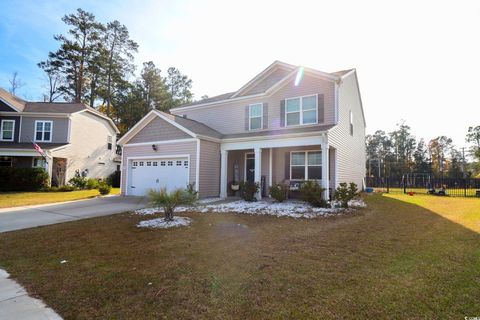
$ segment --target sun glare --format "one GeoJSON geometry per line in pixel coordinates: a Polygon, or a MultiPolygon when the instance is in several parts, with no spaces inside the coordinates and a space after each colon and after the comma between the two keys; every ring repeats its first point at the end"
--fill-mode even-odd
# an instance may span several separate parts
{"type": "Polygon", "coordinates": [[[304,72],[304,67],[300,67],[298,70],[295,80],[295,86],[298,86],[301,82],[303,78],[304,72]]]}

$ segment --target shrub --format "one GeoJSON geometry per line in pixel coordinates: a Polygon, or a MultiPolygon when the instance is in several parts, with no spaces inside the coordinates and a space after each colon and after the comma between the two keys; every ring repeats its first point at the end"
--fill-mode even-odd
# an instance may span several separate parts
{"type": "Polygon", "coordinates": [[[75,187],[71,185],[63,185],[65,186],[57,187],[57,191],[60,192],[70,192],[75,190],[75,187]]]}
{"type": "Polygon", "coordinates": [[[121,171],[115,171],[106,178],[106,182],[110,185],[115,188],[119,188],[120,186],[121,171]]]}
{"type": "Polygon", "coordinates": [[[329,206],[328,202],[322,198],[325,189],[320,186],[317,181],[306,181],[299,187],[300,195],[302,200],[307,202],[314,207],[328,208],[329,206]]]}
{"type": "Polygon", "coordinates": [[[100,184],[98,179],[88,178],[86,184],[86,189],[90,189],[88,190],[94,189],[98,189],[100,184]]]}
{"type": "Polygon", "coordinates": [[[342,208],[348,208],[348,202],[356,197],[358,192],[357,186],[356,184],[352,182],[347,186],[347,183],[343,182],[345,183],[340,183],[336,190],[334,195],[334,199],[340,202],[342,208]]]}
{"type": "Polygon", "coordinates": [[[282,201],[286,200],[289,188],[289,186],[285,184],[277,184],[270,187],[270,194],[272,198],[279,202],[284,202],[282,201]]]}
{"type": "Polygon", "coordinates": [[[172,221],[173,219],[175,208],[180,205],[195,205],[197,201],[197,197],[196,193],[194,194],[187,189],[177,189],[169,193],[166,189],[167,188],[163,188],[158,191],[156,190],[149,190],[148,197],[151,204],[156,207],[161,207],[164,209],[165,219],[167,221],[172,221]]]}
{"type": "Polygon", "coordinates": [[[0,167],[0,191],[35,191],[43,189],[48,187],[49,177],[46,171],[42,168],[24,168],[4,167],[0,167]]]}
{"type": "Polygon", "coordinates": [[[99,185],[98,189],[101,195],[106,195],[110,193],[112,187],[106,183],[104,182],[100,182],[99,185]]]}
{"type": "Polygon", "coordinates": [[[240,184],[240,196],[246,201],[256,201],[255,195],[259,190],[259,184],[254,182],[245,181],[241,181],[240,184]]]}
{"type": "Polygon", "coordinates": [[[69,180],[69,184],[73,186],[75,188],[81,190],[85,189],[87,185],[87,178],[76,175],[76,176],[72,178],[69,180]]]}

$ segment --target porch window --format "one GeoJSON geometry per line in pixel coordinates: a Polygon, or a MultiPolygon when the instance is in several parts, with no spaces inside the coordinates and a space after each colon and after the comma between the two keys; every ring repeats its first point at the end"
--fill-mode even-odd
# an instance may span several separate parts
{"type": "Polygon", "coordinates": [[[253,104],[249,106],[249,128],[250,130],[254,130],[261,129],[263,126],[263,104],[259,103],[260,104],[253,104]]]}
{"type": "Polygon", "coordinates": [[[290,171],[290,180],[321,180],[322,166],[321,151],[301,151],[299,152],[291,152],[290,171]]]}
{"type": "Polygon", "coordinates": [[[15,121],[13,120],[2,120],[0,126],[0,140],[3,141],[13,141],[14,139],[14,133],[15,121]]]}
{"type": "Polygon", "coordinates": [[[45,159],[40,157],[34,157],[33,160],[32,167],[37,168],[45,168],[45,163],[46,165],[45,159]]]}
{"type": "Polygon", "coordinates": [[[286,125],[289,126],[300,125],[313,124],[317,123],[317,98],[316,94],[311,96],[307,96],[301,97],[296,98],[286,99],[286,125]]]}
{"type": "Polygon", "coordinates": [[[53,122],[51,121],[35,121],[35,141],[46,142],[51,142],[52,140],[52,132],[53,122]]]}
{"type": "Polygon", "coordinates": [[[10,157],[0,156],[0,167],[11,167],[12,165],[12,157],[10,157]]]}

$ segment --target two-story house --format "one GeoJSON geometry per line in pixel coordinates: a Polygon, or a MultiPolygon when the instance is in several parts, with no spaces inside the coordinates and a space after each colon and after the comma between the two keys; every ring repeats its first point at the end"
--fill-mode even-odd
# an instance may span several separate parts
{"type": "Polygon", "coordinates": [[[29,102],[11,94],[0,88],[0,166],[23,167],[44,167],[52,179],[52,185],[62,185],[74,176],[76,172],[92,178],[104,178],[119,168],[120,160],[116,153],[116,136],[119,132],[112,120],[99,112],[83,104],[77,103],[59,103],[29,102]],[[42,148],[46,155],[45,160],[34,147],[34,142],[42,148]]]}
{"type": "Polygon", "coordinates": [[[118,141],[123,146],[122,167],[122,193],[126,195],[143,195],[150,189],[164,187],[170,190],[193,183],[200,197],[225,197],[234,192],[235,186],[241,180],[258,182],[263,186],[256,198],[268,195],[268,187],[278,183],[288,183],[293,190],[304,180],[318,180],[326,190],[325,197],[341,182],[354,182],[362,188],[365,174],[365,121],[356,71],[355,69],[329,73],[276,61],[237,91],[202,100],[170,110],[171,114],[153,110],[118,141]]]}

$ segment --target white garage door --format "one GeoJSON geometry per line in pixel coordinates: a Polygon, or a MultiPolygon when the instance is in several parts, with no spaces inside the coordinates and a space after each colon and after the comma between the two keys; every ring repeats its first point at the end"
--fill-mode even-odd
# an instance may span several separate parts
{"type": "Polygon", "coordinates": [[[188,183],[189,171],[189,163],[188,158],[171,158],[165,159],[138,159],[130,161],[130,170],[129,195],[143,196],[147,194],[150,189],[159,190],[164,187],[169,191],[179,188],[186,188],[188,183]]]}

